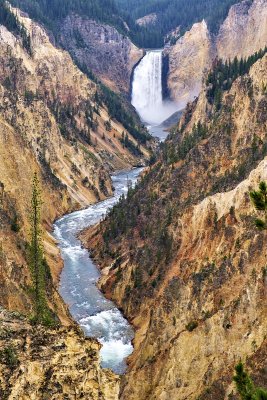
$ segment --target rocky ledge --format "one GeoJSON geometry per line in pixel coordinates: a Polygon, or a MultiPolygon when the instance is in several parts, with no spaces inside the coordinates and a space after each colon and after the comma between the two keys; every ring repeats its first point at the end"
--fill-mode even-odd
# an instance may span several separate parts
{"type": "Polygon", "coordinates": [[[12,313],[0,308],[0,399],[5,400],[9,399],[26,400],[32,399],[37,400],[69,400],[76,399],[99,400],[117,400],[119,391],[119,377],[109,370],[100,368],[99,350],[101,346],[95,339],[85,338],[77,326],[67,327],[60,327],[56,329],[47,329],[31,326],[24,316],[17,313],[12,313]]]}

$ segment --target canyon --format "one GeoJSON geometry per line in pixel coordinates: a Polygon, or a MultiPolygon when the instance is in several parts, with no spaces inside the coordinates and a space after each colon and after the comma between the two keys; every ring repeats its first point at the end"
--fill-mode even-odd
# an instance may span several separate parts
{"type": "MultiPolygon", "coordinates": [[[[25,267],[21,267],[25,262],[22,242],[22,252],[17,251],[16,246],[11,252],[10,243],[16,243],[16,236],[21,242],[28,229],[28,205],[31,194],[31,179],[34,169],[38,172],[42,185],[43,196],[47,201],[48,206],[44,208],[43,220],[45,228],[51,228],[51,223],[55,218],[64,213],[104,198],[112,193],[110,172],[144,162],[149,155],[149,150],[141,145],[140,151],[134,154],[123,145],[122,136],[127,133],[122,125],[110,118],[107,108],[96,101],[97,85],[86,77],[73,63],[69,54],[53,46],[43,28],[22,15],[18,14],[20,20],[28,30],[31,38],[31,49],[33,56],[29,55],[17,38],[2,25],[0,29],[1,63],[1,166],[1,181],[4,188],[2,210],[5,227],[2,231],[2,253],[9,268],[2,268],[3,293],[8,295],[2,297],[3,304],[20,306],[24,311],[29,305],[22,290],[17,287],[15,291],[10,288],[5,289],[5,285],[13,285],[10,278],[16,270],[27,273],[25,267]],[[16,235],[10,228],[10,221],[17,217],[22,230],[16,235]],[[12,294],[9,300],[8,293],[12,294]]],[[[45,244],[51,265],[56,264],[53,259],[58,253],[54,247],[52,238],[47,234],[45,244]]],[[[20,286],[27,286],[28,278],[25,274],[20,286]]],[[[136,139],[129,135],[133,145],[137,145],[136,139]]],[[[58,271],[53,276],[57,281],[58,271]]]]}
{"type": "Polygon", "coordinates": [[[49,398],[63,398],[68,392],[72,399],[79,393],[94,399],[116,399],[118,390],[118,377],[112,373],[101,369],[99,356],[100,344],[94,340],[85,342],[81,331],[68,328],[75,324],[57,289],[60,275],[63,266],[56,240],[51,235],[53,221],[64,214],[104,199],[113,193],[111,175],[115,170],[128,169],[135,165],[143,165],[150,156],[151,137],[136,121],[136,117],[129,117],[128,121],[135,137],[119,122],[111,117],[107,106],[103,100],[100,85],[89,79],[74,63],[69,53],[55,46],[43,27],[18,10],[13,8],[12,12],[29,35],[30,47],[26,48],[22,38],[4,26],[0,25],[0,172],[1,190],[0,213],[0,274],[1,306],[18,314],[11,316],[4,309],[1,313],[1,398],[44,398],[45,392],[41,386],[53,368],[58,386],[49,398]],[[51,273],[47,278],[47,294],[49,307],[64,328],[50,332],[51,338],[43,343],[43,332],[30,326],[24,316],[33,313],[32,274],[28,265],[28,245],[30,225],[30,207],[33,172],[38,174],[43,200],[42,213],[43,242],[45,257],[51,273]],[[71,391],[69,384],[77,373],[77,394],[71,391]],[[18,360],[14,366],[8,364],[10,351],[14,351],[18,360]],[[43,356],[47,361],[36,360],[36,355],[42,346],[43,356]],[[67,350],[60,355],[57,342],[67,350]],[[28,342],[29,352],[23,353],[28,342]],[[69,372],[67,372],[67,359],[69,359],[69,372]],[[59,376],[55,369],[56,364],[59,369],[59,376]],[[62,368],[65,359],[65,374],[62,368]]]}
{"type": "Polygon", "coordinates": [[[232,379],[234,367],[239,360],[247,360],[254,378],[260,385],[266,385],[266,332],[267,324],[265,231],[257,231],[254,222],[256,214],[249,200],[249,191],[256,189],[261,180],[266,180],[266,106],[267,58],[266,54],[256,62],[247,74],[236,79],[229,90],[224,91],[219,112],[207,97],[207,88],[203,88],[198,99],[188,106],[176,130],[169,137],[158,161],[144,176],[140,184],[110,214],[106,220],[83,236],[84,242],[104,271],[100,285],[105,294],[119,305],[135,327],[134,352],[129,358],[129,369],[122,381],[120,399],[215,399],[237,398],[232,379]],[[191,145],[183,154],[182,149],[191,138],[191,145]]]}
{"type": "MultiPolygon", "coordinates": [[[[26,39],[0,24],[0,306],[0,397],[4,399],[74,399],[78,397],[95,400],[222,400],[238,398],[232,379],[234,368],[239,360],[244,361],[257,385],[266,387],[266,332],[267,324],[265,231],[257,231],[253,222],[257,215],[249,199],[249,192],[257,187],[261,180],[266,180],[267,84],[267,56],[263,53],[244,74],[236,78],[215,102],[206,79],[209,70],[216,67],[218,58],[228,61],[238,57],[246,58],[267,46],[267,0],[245,1],[232,6],[217,34],[212,33],[205,21],[197,23],[173,44],[170,40],[165,48],[157,51],[139,49],[123,32],[105,22],[72,12],[64,18],[56,36],[44,23],[38,23],[17,8],[10,9],[28,35],[26,39]],[[44,253],[50,272],[46,286],[48,304],[58,323],[57,327],[48,329],[30,324],[28,316],[33,312],[32,277],[28,264],[29,218],[33,171],[39,176],[43,200],[42,219],[44,253]],[[122,319],[121,310],[135,330],[134,351],[128,358],[126,374],[120,376],[104,367],[101,358],[107,341],[103,331],[114,331],[111,341],[120,341],[122,319]],[[111,323],[120,325],[117,330],[106,322],[101,333],[92,333],[92,322],[98,311],[90,315],[86,296],[78,300],[70,290],[84,296],[95,292],[99,274],[73,270],[68,265],[67,253],[73,257],[75,268],[86,259],[81,268],[89,267],[85,248],[90,249],[90,262],[99,267],[102,274],[98,286],[107,298],[96,296],[96,301],[104,304],[104,311],[115,311],[111,323]],[[178,124],[174,125],[165,143],[160,144],[148,133],[147,124],[157,125],[150,132],[160,132],[165,140],[164,126],[158,124],[175,111],[185,108],[178,124]],[[127,171],[134,167],[143,167],[136,189],[131,185],[140,169],[122,173],[122,186],[116,181],[117,171],[127,171]],[[80,272],[90,283],[83,293],[75,286],[80,272]],[[165,114],[166,88],[172,109],[165,114]],[[80,234],[84,249],[77,238],[78,231],[98,222],[80,234]],[[54,221],[72,211],[79,211],[57,221],[52,232],[54,221]],[[66,243],[72,235],[68,249],[66,243]]],[[[140,25],[158,25],[153,15],[139,19],[140,25]]],[[[128,334],[126,346],[131,347],[132,333],[128,334]]],[[[179,26],[174,33],[180,35],[179,26]]]]}

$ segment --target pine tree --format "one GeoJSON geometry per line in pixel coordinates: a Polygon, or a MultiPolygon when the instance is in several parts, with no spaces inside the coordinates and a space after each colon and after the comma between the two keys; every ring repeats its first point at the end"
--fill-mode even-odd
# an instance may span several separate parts
{"type": "Polygon", "coordinates": [[[31,215],[30,219],[31,225],[31,232],[30,255],[30,264],[32,272],[34,285],[34,298],[35,314],[33,320],[37,323],[43,323],[45,319],[47,308],[45,292],[45,281],[44,260],[42,244],[41,217],[41,203],[42,205],[41,197],[40,186],[38,178],[37,173],[34,173],[32,188],[31,211],[31,215]]]}
{"type": "Polygon", "coordinates": [[[258,191],[254,190],[255,191],[250,192],[250,197],[253,204],[256,210],[262,212],[264,215],[264,219],[257,218],[255,221],[255,225],[256,225],[258,229],[263,230],[267,229],[267,186],[266,182],[262,181],[259,185],[259,189],[258,191]]]}
{"type": "Polygon", "coordinates": [[[252,398],[253,393],[255,390],[253,383],[251,379],[244,369],[243,363],[239,363],[235,368],[236,375],[235,375],[233,379],[236,385],[238,392],[239,393],[242,400],[251,400],[252,398]]]}
{"type": "Polygon", "coordinates": [[[244,365],[240,362],[235,368],[236,373],[233,379],[236,385],[237,390],[241,398],[241,400],[267,400],[267,392],[265,389],[261,388],[255,387],[252,380],[248,374],[244,369],[244,365]]]}

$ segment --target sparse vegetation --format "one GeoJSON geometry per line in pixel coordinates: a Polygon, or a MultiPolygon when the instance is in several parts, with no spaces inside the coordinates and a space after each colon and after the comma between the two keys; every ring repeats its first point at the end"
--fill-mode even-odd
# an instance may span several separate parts
{"type": "Polygon", "coordinates": [[[210,104],[214,104],[216,110],[220,110],[222,103],[222,98],[223,92],[229,90],[236,79],[240,76],[242,76],[248,73],[251,66],[258,60],[263,57],[267,50],[267,45],[265,48],[255,53],[249,57],[245,59],[241,58],[240,61],[236,56],[233,61],[228,61],[224,62],[220,59],[215,61],[212,69],[209,74],[206,82],[207,88],[207,97],[210,104]]]}
{"type": "Polygon", "coordinates": [[[37,173],[34,173],[32,188],[31,211],[30,219],[31,225],[31,239],[29,249],[29,260],[33,278],[34,292],[34,315],[32,318],[32,322],[36,324],[41,324],[49,326],[54,325],[55,322],[48,307],[46,297],[46,280],[50,273],[48,264],[44,258],[43,252],[41,222],[41,208],[42,202],[41,197],[40,186],[37,173]]]}
{"type": "MultiPolygon", "coordinates": [[[[105,127],[108,132],[111,128],[111,120],[115,120],[122,124],[125,129],[137,142],[139,148],[139,144],[145,145],[150,139],[151,141],[151,136],[148,132],[146,128],[140,124],[138,119],[131,108],[126,107],[126,104],[123,100],[120,95],[114,92],[102,83],[89,69],[85,64],[82,64],[75,60],[76,63],[82,72],[86,74],[88,78],[95,82],[98,86],[98,89],[95,94],[94,100],[98,107],[105,105],[108,109],[110,120],[106,122],[105,127]]],[[[93,121],[93,116],[91,110],[87,121],[93,121]]],[[[134,151],[136,154],[136,147],[134,151]]]]}
{"type": "Polygon", "coordinates": [[[190,332],[191,332],[197,328],[198,326],[198,322],[196,321],[191,321],[186,325],[186,329],[190,332]]]}
{"type": "Polygon", "coordinates": [[[243,364],[240,362],[235,368],[235,375],[233,379],[236,385],[237,390],[240,396],[240,400],[267,400],[267,390],[264,389],[259,387],[256,387],[253,382],[249,375],[245,370],[243,364]]]}
{"type": "MultiPolygon", "coordinates": [[[[172,164],[180,160],[183,160],[194,146],[195,146],[203,139],[207,136],[208,130],[206,126],[198,122],[198,124],[194,126],[191,133],[187,133],[179,144],[177,148],[167,142],[164,147],[163,152],[163,157],[164,161],[168,164],[172,164]]],[[[182,132],[179,133],[182,134],[182,132]]]]}
{"type": "Polygon", "coordinates": [[[21,227],[19,221],[18,215],[16,213],[11,221],[11,230],[16,233],[18,233],[20,231],[21,227]]]}
{"type": "Polygon", "coordinates": [[[7,365],[8,368],[12,370],[16,368],[19,363],[19,361],[15,350],[11,345],[7,347],[6,347],[2,350],[0,350],[0,362],[7,365]]]}
{"type": "Polygon", "coordinates": [[[266,230],[267,228],[267,186],[266,182],[262,181],[259,185],[259,189],[250,192],[250,196],[252,203],[257,211],[259,211],[262,215],[263,213],[263,220],[262,218],[258,218],[255,220],[255,224],[258,229],[262,230],[266,230]]]}
{"type": "Polygon", "coordinates": [[[21,38],[24,47],[31,55],[31,45],[30,38],[25,28],[19,21],[16,15],[11,11],[9,3],[5,0],[0,0],[0,24],[5,26],[8,30],[15,34],[16,36],[21,38]]]}

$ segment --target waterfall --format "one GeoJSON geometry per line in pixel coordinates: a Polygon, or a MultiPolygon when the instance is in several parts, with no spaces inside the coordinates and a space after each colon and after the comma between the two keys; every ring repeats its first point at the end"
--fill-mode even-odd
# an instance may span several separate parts
{"type": "Polygon", "coordinates": [[[149,124],[158,125],[166,119],[178,109],[174,105],[174,104],[163,102],[162,91],[162,50],[154,50],[152,51],[148,51],[136,68],[134,72],[132,87],[132,105],[133,105],[143,121],[149,124]]]}

